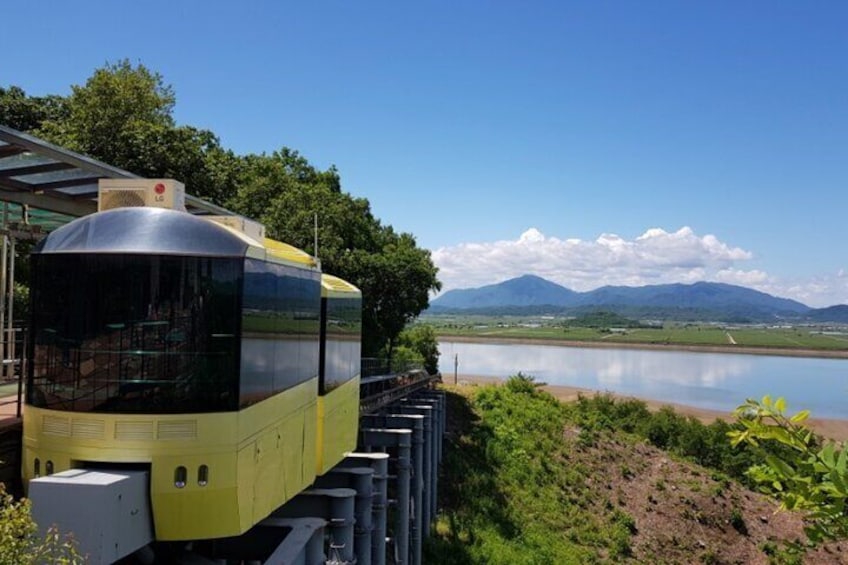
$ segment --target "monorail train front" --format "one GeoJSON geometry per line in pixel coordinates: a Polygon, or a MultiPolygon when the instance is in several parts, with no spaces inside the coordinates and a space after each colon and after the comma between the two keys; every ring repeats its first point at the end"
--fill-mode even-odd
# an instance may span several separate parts
{"type": "Polygon", "coordinates": [[[136,468],[148,471],[155,537],[160,540],[200,539],[239,535],[311,483],[314,477],[319,353],[320,271],[312,258],[300,251],[276,252],[235,230],[182,212],[142,207],[116,209],[83,217],[51,233],[32,253],[31,320],[24,427],[23,472],[25,481],[74,468],[136,468]]]}

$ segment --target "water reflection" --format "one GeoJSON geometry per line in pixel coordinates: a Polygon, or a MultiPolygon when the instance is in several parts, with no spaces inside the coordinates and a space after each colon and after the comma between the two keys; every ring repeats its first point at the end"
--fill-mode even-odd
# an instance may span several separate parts
{"type": "Polygon", "coordinates": [[[791,411],[807,408],[816,416],[848,419],[848,406],[844,401],[848,396],[848,361],[840,359],[822,359],[627,349],[578,348],[546,345],[483,344],[442,341],[439,348],[442,354],[440,370],[446,375],[454,374],[454,358],[458,355],[460,373],[487,376],[504,377],[521,371],[549,384],[573,386],[619,393],[719,410],[729,411],[749,397],[758,398],[766,394],[787,397],[791,411]]]}

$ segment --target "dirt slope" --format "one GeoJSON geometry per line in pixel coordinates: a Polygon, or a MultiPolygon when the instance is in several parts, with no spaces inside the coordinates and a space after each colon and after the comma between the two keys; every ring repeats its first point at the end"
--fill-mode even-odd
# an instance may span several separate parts
{"type": "MultiPolygon", "coordinates": [[[[585,484],[595,492],[599,505],[617,507],[633,518],[635,534],[632,539],[633,559],[641,563],[689,563],[740,564],[800,562],[815,564],[848,563],[848,555],[843,554],[848,544],[830,544],[816,551],[807,551],[803,558],[786,554],[783,541],[804,540],[802,519],[798,514],[777,511],[775,501],[761,494],[752,492],[697,465],[673,459],[665,452],[644,443],[608,435],[587,446],[575,441],[573,456],[590,470],[585,484]]],[[[576,440],[580,430],[565,431],[565,441],[576,440]]]]}

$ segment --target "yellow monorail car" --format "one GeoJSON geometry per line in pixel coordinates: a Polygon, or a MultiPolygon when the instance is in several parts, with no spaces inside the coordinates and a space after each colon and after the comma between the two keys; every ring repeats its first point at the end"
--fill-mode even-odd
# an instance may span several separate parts
{"type": "Polygon", "coordinates": [[[324,474],[335,465],[356,445],[359,407],[361,353],[361,291],[351,284],[334,276],[323,274],[322,279],[320,354],[316,470],[318,475],[324,474]]]}
{"type": "Polygon", "coordinates": [[[254,239],[231,227],[178,211],[142,207],[113,209],[81,218],[49,234],[32,253],[32,313],[24,426],[23,471],[25,480],[73,468],[140,468],[150,473],[150,499],[156,540],[188,540],[240,535],[310,484],[354,446],[358,412],[361,297],[358,290],[340,280],[324,276],[313,257],[290,246],[261,237],[254,239]]]}

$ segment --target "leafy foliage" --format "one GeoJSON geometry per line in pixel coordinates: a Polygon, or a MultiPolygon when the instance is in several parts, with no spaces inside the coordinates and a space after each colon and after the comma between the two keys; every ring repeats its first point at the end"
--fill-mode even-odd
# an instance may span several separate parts
{"type": "Polygon", "coordinates": [[[509,377],[506,383],[507,388],[516,393],[527,393],[532,394],[538,392],[539,388],[545,385],[545,383],[539,382],[536,381],[534,376],[525,374],[520,371],[518,373],[509,377]]]}
{"type": "Polygon", "coordinates": [[[790,417],[786,415],[786,401],[782,398],[773,401],[768,395],[760,401],[749,399],[735,411],[741,428],[728,433],[733,445],[749,445],[761,451],[765,459],[764,463],[752,467],[748,475],[765,490],[773,494],[781,501],[781,508],[803,510],[808,514],[809,522],[806,532],[811,541],[816,543],[828,539],[848,539],[848,515],[846,511],[846,499],[848,495],[848,446],[830,441],[823,442],[802,423],[809,417],[809,411],[803,410],[790,417]],[[790,449],[779,453],[765,447],[763,442],[775,442],[790,449]]]}
{"type": "Polygon", "coordinates": [[[430,374],[436,374],[438,371],[438,363],[440,353],[438,349],[438,341],[432,326],[424,324],[415,324],[402,331],[398,338],[398,345],[395,349],[394,354],[394,360],[400,360],[399,352],[403,349],[409,350],[416,356],[424,366],[425,370],[430,374]]]}
{"type": "Polygon", "coordinates": [[[175,125],[171,113],[176,99],[172,88],[164,84],[162,77],[141,65],[134,68],[127,59],[96,70],[84,86],[72,85],[72,93],[67,100],[68,114],[60,119],[46,119],[38,129],[39,134],[63,146],[95,156],[120,167],[136,147],[127,143],[127,135],[135,135],[139,126],[156,126],[167,127],[175,125]]]}
{"type": "Polygon", "coordinates": [[[36,129],[44,122],[48,120],[59,120],[67,117],[67,106],[65,97],[53,95],[42,97],[33,97],[27,96],[24,90],[16,86],[5,88],[0,87],[0,124],[22,131],[31,131],[36,129]]]}
{"type": "Polygon", "coordinates": [[[53,528],[49,529],[44,539],[40,539],[37,534],[37,526],[32,520],[30,510],[31,504],[28,499],[16,500],[5,491],[5,486],[0,482],[0,563],[9,564],[40,563],[73,564],[81,564],[85,562],[77,551],[75,541],[70,537],[63,537],[53,528]]]}

